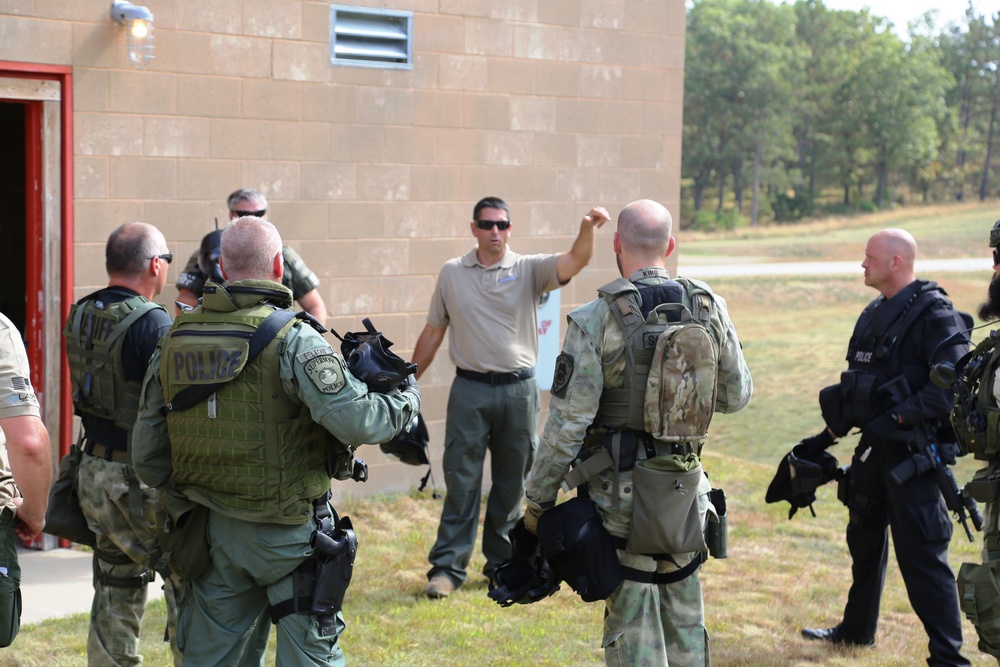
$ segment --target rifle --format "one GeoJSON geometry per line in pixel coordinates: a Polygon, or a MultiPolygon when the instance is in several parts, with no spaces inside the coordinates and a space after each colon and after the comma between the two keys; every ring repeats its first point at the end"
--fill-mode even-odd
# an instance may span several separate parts
{"type": "Polygon", "coordinates": [[[899,485],[914,476],[933,470],[935,481],[945,501],[947,509],[955,514],[955,518],[962,525],[970,542],[974,542],[974,536],[968,524],[970,518],[975,530],[982,531],[983,519],[979,512],[976,500],[965,495],[963,490],[959,489],[953,473],[942,460],[937,446],[932,442],[928,442],[912,454],[911,458],[901,463],[890,472],[890,477],[899,485]]]}
{"type": "MultiPolygon", "coordinates": [[[[977,531],[981,531],[984,523],[975,500],[967,496],[959,488],[952,472],[940,455],[940,451],[930,435],[925,424],[921,422],[919,429],[925,432],[926,437],[921,437],[919,433],[910,446],[915,449],[910,458],[897,465],[890,473],[890,477],[898,484],[902,484],[915,475],[919,475],[933,470],[935,480],[949,511],[953,512],[957,521],[962,525],[970,542],[974,542],[974,536],[968,524],[970,520],[977,531]]],[[[896,406],[909,395],[909,388],[905,378],[901,375],[882,386],[896,406]]]]}

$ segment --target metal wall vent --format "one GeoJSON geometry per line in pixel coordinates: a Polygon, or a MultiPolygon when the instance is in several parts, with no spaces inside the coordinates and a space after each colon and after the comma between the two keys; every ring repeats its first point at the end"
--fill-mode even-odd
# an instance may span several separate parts
{"type": "Polygon", "coordinates": [[[412,30],[413,12],[331,4],[331,64],[412,69],[412,30]]]}

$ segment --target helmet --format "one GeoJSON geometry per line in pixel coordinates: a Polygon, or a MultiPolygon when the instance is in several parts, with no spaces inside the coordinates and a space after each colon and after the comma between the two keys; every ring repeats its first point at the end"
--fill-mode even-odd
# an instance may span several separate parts
{"type": "Polygon", "coordinates": [[[430,464],[428,453],[429,436],[427,427],[419,411],[409,425],[405,428],[393,439],[385,443],[380,444],[380,448],[383,453],[397,458],[403,463],[416,466],[430,464]]]}
{"type": "Polygon", "coordinates": [[[342,341],[341,351],[352,374],[367,385],[370,391],[381,393],[388,393],[397,387],[416,371],[416,365],[406,362],[388,349],[393,343],[384,337],[382,333],[377,331],[369,318],[364,318],[362,322],[366,328],[366,332],[348,332],[343,338],[333,330],[334,335],[342,341]]]}
{"type": "Polygon", "coordinates": [[[219,266],[219,258],[221,254],[221,242],[222,230],[215,230],[203,237],[198,256],[198,267],[208,278],[214,282],[221,284],[225,281],[219,266]]]}
{"type": "Polygon", "coordinates": [[[995,248],[1000,247],[1000,220],[997,220],[994,224],[992,228],[990,233],[989,246],[995,248]]]}
{"type": "Polygon", "coordinates": [[[506,560],[495,568],[488,596],[503,608],[514,604],[531,604],[551,595],[560,588],[560,580],[541,553],[538,537],[526,529],[523,516],[508,533],[511,544],[511,558],[506,560]]]}

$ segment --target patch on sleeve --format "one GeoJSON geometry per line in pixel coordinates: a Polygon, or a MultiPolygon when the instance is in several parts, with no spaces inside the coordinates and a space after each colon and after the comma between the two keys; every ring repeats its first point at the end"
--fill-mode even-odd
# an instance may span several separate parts
{"type": "Polygon", "coordinates": [[[303,369],[313,384],[322,394],[336,394],[347,384],[342,360],[334,354],[331,347],[325,348],[318,348],[298,355],[297,360],[303,364],[303,369]]]}
{"type": "Polygon", "coordinates": [[[556,360],[553,380],[551,388],[551,394],[560,398],[564,398],[572,376],[574,368],[574,360],[572,356],[565,353],[561,353],[556,360]]]}

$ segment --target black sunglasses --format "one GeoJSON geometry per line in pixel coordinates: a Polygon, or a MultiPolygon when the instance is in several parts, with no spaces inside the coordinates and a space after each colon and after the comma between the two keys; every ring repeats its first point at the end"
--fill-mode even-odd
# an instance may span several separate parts
{"type": "Polygon", "coordinates": [[[235,210],[231,211],[239,217],[256,217],[260,218],[265,216],[267,212],[267,209],[260,209],[262,210],[252,211],[235,210]]]}
{"type": "Polygon", "coordinates": [[[476,220],[475,223],[480,230],[491,230],[494,225],[496,225],[499,231],[506,231],[511,225],[511,220],[500,220],[496,221],[486,220],[476,220]]]}
{"type": "Polygon", "coordinates": [[[169,265],[172,261],[173,257],[173,253],[168,252],[163,254],[155,255],[148,258],[149,259],[153,259],[155,258],[165,260],[169,265]]]}

